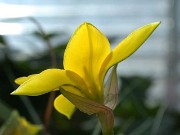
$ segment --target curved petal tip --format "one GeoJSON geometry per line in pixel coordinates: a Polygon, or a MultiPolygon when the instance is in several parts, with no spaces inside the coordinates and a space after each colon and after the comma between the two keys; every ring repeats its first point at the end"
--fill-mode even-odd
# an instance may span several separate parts
{"type": "Polygon", "coordinates": [[[69,119],[71,119],[71,118],[74,113],[76,109],[74,105],[67,99],[62,95],[58,96],[54,101],[54,106],[57,111],[65,116],[69,119]]]}

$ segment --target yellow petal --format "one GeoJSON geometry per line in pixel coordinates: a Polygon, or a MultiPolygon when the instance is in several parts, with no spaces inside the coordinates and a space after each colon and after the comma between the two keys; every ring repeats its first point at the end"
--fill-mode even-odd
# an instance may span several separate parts
{"type": "Polygon", "coordinates": [[[26,81],[21,85],[13,92],[10,94],[15,95],[26,95],[35,96],[43,94],[51,91],[63,85],[72,85],[76,87],[80,86],[78,85],[84,85],[81,83],[82,84],[78,84],[76,83],[80,81],[78,80],[80,80],[76,74],[76,80],[77,82],[75,82],[75,78],[71,78],[71,76],[74,76],[75,73],[69,71],[57,69],[48,69],[33,77],[27,81],[26,81]],[[73,75],[71,75],[72,73],[73,75]]]}
{"type": "Polygon", "coordinates": [[[44,128],[40,125],[37,125],[29,123],[24,117],[20,117],[19,120],[21,124],[21,126],[18,126],[20,133],[23,134],[23,132],[26,132],[27,135],[36,135],[39,131],[43,129],[44,128]]]}
{"type": "Polygon", "coordinates": [[[29,123],[24,117],[19,116],[19,113],[16,111],[12,111],[11,114],[4,125],[1,125],[0,131],[0,135],[37,135],[42,129],[43,131],[43,126],[41,125],[37,125],[29,123]]]}
{"type": "Polygon", "coordinates": [[[15,83],[19,85],[20,85],[31,78],[37,75],[38,74],[33,74],[31,75],[30,75],[26,77],[20,77],[15,80],[15,83]]]}
{"type": "Polygon", "coordinates": [[[54,101],[54,106],[56,110],[60,113],[64,115],[69,119],[70,119],[75,111],[76,110],[74,105],[67,99],[62,95],[58,96],[54,101]]]}
{"type": "Polygon", "coordinates": [[[90,88],[93,84],[95,79],[96,81],[99,75],[100,74],[98,74],[103,61],[110,52],[110,47],[108,39],[94,26],[88,23],[83,23],[75,32],[69,42],[65,51],[64,58],[64,67],[66,70],[70,70],[76,73],[82,77],[90,88]]]}
{"type": "Polygon", "coordinates": [[[102,76],[104,77],[105,72],[112,66],[125,59],[135,52],[146,40],[158,26],[161,23],[159,22],[154,22],[156,23],[151,23],[144,26],[136,30],[127,37],[121,42],[119,44],[107,57],[103,64],[101,68],[101,72],[104,74],[102,76]]]}
{"type": "Polygon", "coordinates": [[[60,90],[61,88],[76,95],[83,97],[87,97],[90,95],[83,94],[85,93],[81,91],[83,90],[80,90],[72,86],[68,85],[63,85],[65,86],[60,86],[62,87],[58,89],[60,90]]]}

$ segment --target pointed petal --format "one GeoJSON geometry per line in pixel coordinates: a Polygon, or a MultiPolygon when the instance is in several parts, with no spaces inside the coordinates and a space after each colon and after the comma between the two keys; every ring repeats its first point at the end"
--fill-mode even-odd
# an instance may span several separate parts
{"type": "Polygon", "coordinates": [[[87,84],[87,85],[92,86],[93,81],[97,79],[99,75],[99,71],[102,63],[106,57],[110,52],[110,46],[107,38],[94,26],[88,23],[83,23],[75,32],[71,38],[69,42],[65,51],[64,58],[64,67],[66,70],[70,70],[75,72],[83,78],[87,84]]]}
{"type": "Polygon", "coordinates": [[[26,95],[35,96],[43,94],[51,91],[63,85],[72,85],[76,87],[80,87],[84,86],[82,82],[80,80],[82,79],[78,78],[78,75],[74,75],[76,74],[70,71],[63,70],[57,69],[49,69],[47,70],[46,70],[37,75],[26,81],[21,85],[13,92],[10,94],[15,95],[26,95]],[[82,83],[78,84],[79,80],[80,82],[82,83]],[[75,76],[75,78],[72,77],[75,76]]]}
{"type": "Polygon", "coordinates": [[[66,98],[62,95],[58,96],[54,101],[54,106],[56,110],[60,113],[64,115],[69,119],[71,118],[75,111],[76,110],[74,105],[66,98]]]}
{"type": "Polygon", "coordinates": [[[117,75],[116,71],[117,65],[115,65],[112,70],[110,75],[109,76],[109,77],[105,85],[104,92],[104,98],[105,96],[104,102],[105,106],[106,106],[112,109],[113,110],[116,106],[118,102],[118,82],[117,75]]]}
{"type": "Polygon", "coordinates": [[[146,40],[158,26],[161,23],[159,22],[154,22],[156,23],[152,23],[144,26],[136,30],[132,33],[119,44],[112,52],[112,58],[109,63],[109,66],[111,66],[123,60],[135,52],[146,40]]]}
{"type": "MultiPolygon", "coordinates": [[[[160,22],[154,22],[156,23],[151,23],[140,28],[136,30],[132,33],[126,38],[121,42],[120,43],[107,57],[102,66],[101,69],[102,75],[103,78],[105,74],[109,68],[117,63],[118,63],[125,59],[135,52],[146,40],[158,26],[159,26],[160,22]]],[[[102,77],[101,80],[103,79],[102,77]]]]}
{"type": "Polygon", "coordinates": [[[20,77],[15,80],[15,83],[19,85],[23,84],[24,82],[37,75],[38,74],[33,74],[31,75],[30,75],[26,77],[20,77]]]}

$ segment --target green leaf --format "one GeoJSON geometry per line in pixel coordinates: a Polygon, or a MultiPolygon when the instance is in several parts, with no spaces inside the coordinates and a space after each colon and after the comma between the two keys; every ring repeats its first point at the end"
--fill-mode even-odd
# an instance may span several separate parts
{"type": "Polygon", "coordinates": [[[4,36],[0,35],[0,45],[6,45],[7,44],[4,38],[4,36]]]}

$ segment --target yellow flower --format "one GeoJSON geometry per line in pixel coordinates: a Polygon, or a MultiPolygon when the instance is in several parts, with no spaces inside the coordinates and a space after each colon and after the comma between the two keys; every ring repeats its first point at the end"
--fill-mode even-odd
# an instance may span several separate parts
{"type": "Polygon", "coordinates": [[[41,125],[37,125],[29,123],[24,117],[19,116],[18,112],[16,111],[12,111],[12,112],[6,123],[1,127],[0,132],[1,135],[37,135],[43,128],[43,126],[41,125]]]}
{"type": "MultiPolygon", "coordinates": [[[[89,23],[86,22],[79,26],[71,38],[66,48],[64,55],[64,69],[48,69],[44,71],[39,74],[33,75],[26,77],[18,78],[15,82],[20,85],[15,91],[10,94],[17,95],[26,95],[35,96],[39,95],[55,90],[60,90],[61,95],[56,98],[54,102],[54,105],[57,110],[69,118],[71,117],[75,110],[75,106],[82,111],[88,114],[98,114],[100,120],[103,128],[103,121],[108,113],[112,119],[110,123],[113,125],[113,114],[111,114],[111,110],[116,106],[117,102],[117,81],[116,68],[118,63],[125,59],[137,50],[145,41],[157,27],[161,22],[157,22],[146,25],[136,30],[121,42],[111,52],[109,41],[96,27],[89,23]],[[112,66],[113,68],[105,87],[104,86],[104,79],[107,72],[112,66]]],[[[111,128],[110,124],[108,127],[111,128]]]]}

